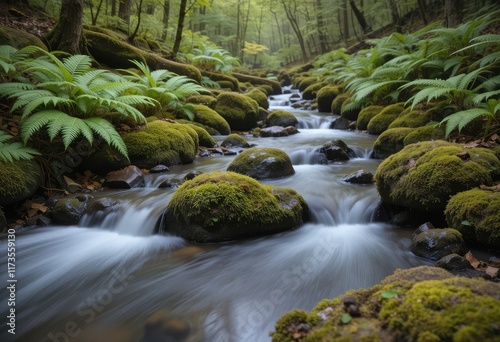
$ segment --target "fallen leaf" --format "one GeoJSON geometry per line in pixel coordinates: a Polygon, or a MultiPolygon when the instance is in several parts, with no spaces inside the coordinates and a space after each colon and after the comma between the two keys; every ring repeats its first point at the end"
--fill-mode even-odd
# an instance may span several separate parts
{"type": "Polygon", "coordinates": [[[487,265],[485,272],[487,274],[493,278],[495,278],[499,273],[499,268],[488,266],[487,265]]]}
{"type": "Polygon", "coordinates": [[[38,210],[33,208],[31,208],[27,210],[27,216],[30,218],[34,216],[38,213],[38,210]]]}
{"type": "Polygon", "coordinates": [[[44,213],[48,210],[48,207],[44,204],[36,203],[32,203],[31,208],[36,209],[41,212],[44,213]]]}
{"type": "Polygon", "coordinates": [[[474,268],[477,269],[481,263],[479,260],[474,257],[471,251],[469,251],[465,256],[465,257],[474,268]]]}

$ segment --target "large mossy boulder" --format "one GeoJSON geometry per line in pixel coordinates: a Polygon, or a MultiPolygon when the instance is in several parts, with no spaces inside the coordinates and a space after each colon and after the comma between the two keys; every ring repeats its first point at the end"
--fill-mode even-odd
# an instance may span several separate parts
{"type": "Polygon", "coordinates": [[[461,233],[457,230],[452,228],[447,228],[443,229],[429,229],[421,232],[413,237],[410,249],[414,254],[427,259],[436,261],[450,254],[458,254],[463,256],[467,251],[466,245],[461,233]]]}
{"type": "Polygon", "coordinates": [[[316,98],[319,112],[330,112],[332,103],[336,96],[340,94],[340,88],[337,86],[328,85],[330,86],[325,86],[320,89],[317,93],[316,98]]]}
{"type": "Polygon", "coordinates": [[[296,126],[298,123],[298,119],[291,113],[287,111],[283,110],[274,110],[270,112],[265,121],[265,123],[267,127],[278,126],[285,127],[292,126],[296,126]]]}
{"type": "Polygon", "coordinates": [[[417,110],[410,111],[409,108],[404,111],[390,124],[388,128],[408,127],[413,128],[424,126],[430,122],[430,114],[417,110]]]}
{"type": "Polygon", "coordinates": [[[132,164],[142,168],[151,168],[157,165],[162,164],[168,166],[183,164],[188,164],[193,162],[198,152],[198,135],[195,130],[187,125],[157,120],[152,122],[148,123],[145,129],[135,132],[124,134],[122,137],[127,147],[130,160],[132,164]]]}
{"type": "Polygon", "coordinates": [[[241,135],[237,134],[230,134],[222,141],[221,146],[227,148],[235,148],[233,147],[242,148],[247,148],[251,146],[249,144],[241,135]]]}
{"type": "Polygon", "coordinates": [[[311,85],[310,84],[307,88],[306,87],[302,93],[302,98],[305,100],[312,100],[316,99],[318,91],[319,92],[325,85],[326,87],[326,83],[322,82],[318,82],[311,85]]]}
{"type": "Polygon", "coordinates": [[[496,250],[500,250],[500,192],[487,189],[472,189],[467,191],[461,192],[451,197],[445,209],[446,220],[449,226],[453,227],[461,232],[467,243],[474,243],[478,242],[487,247],[496,250]]]}
{"type": "Polygon", "coordinates": [[[335,97],[335,98],[332,102],[331,109],[331,113],[337,115],[341,115],[342,111],[342,105],[350,99],[350,95],[346,93],[342,93],[335,97]]]}
{"type": "Polygon", "coordinates": [[[399,152],[390,156],[381,163],[377,169],[375,179],[378,191],[383,201],[390,204],[411,208],[417,210],[424,210],[434,212],[443,212],[450,197],[460,192],[477,187],[482,184],[489,185],[500,176],[500,161],[490,150],[482,148],[465,148],[457,144],[449,143],[445,141],[429,141],[408,145],[399,152]]]}
{"type": "Polygon", "coordinates": [[[214,110],[202,104],[197,104],[194,108],[194,121],[203,125],[214,129],[221,135],[227,135],[231,133],[231,128],[227,120],[214,110]]]}
{"type": "Polygon", "coordinates": [[[404,111],[404,107],[402,103],[398,103],[396,104],[390,105],[386,107],[378,114],[373,117],[368,123],[367,128],[368,133],[374,135],[378,135],[385,131],[398,116],[404,111]]]}
{"type": "Polygon", "coordinates": [[[176,190],[165,211],[162,230],[180,236],[188,240],[201,243],[210,242],[218,242],[276,233],[296,228],[302,225],[308,218],[308,206],[304,199],[294,189],[263,185],[251,178],[237,173],[216,171],[199,175],[193,179],[185,182],[176,190]]]}
{"type": "Polygon", "coordinates": [[[218,72],[208,71],[202,70],[201,72],[202,76],[208,77],[211,80],[217,82],[222,81],[231,83],[231,87],[230,85],[231,90],[238,92],[240,91],[239,84],[238,80],[234,77],[230,75],[224,74],[218,72]]]}
{"type": "Polygon", "coordinates": [[[76,197],[62,198],[56,201],[52,208],[50,212],[52,220],[54,224],[63,225],[74,225],[78,223],[85,212],[87,207],[87,203],[86,198],[82,196],[83,197],[76,197]]]}
{"type": "Polygon", "coordinates": [[[198,136],[198,146],[208,147],[211,148],[215,146],[217,144],[215,140],[209,133],[206,129],[202,127],[195,124],[192,124],[188,123],[187,125],[194,130],[195,130],[198,136]]]}
{"type": "Polygon", "coordinates": [[[27,46],[36,46],[44,50],[48,51],[46,46],[41,39],[32,34],[25,31],[15,29],[4,25],[0,25],[0,45],[9,45],[17,49],[23,48],[27,46]]]}
{"type": "Polygon", "coordinates": [[[403,142],[405,146],[410,144],[419,142],[424,141],[437,140],[441,140],[445,139],[445,134],[444,129],[440,127],[428,126],[424,126],[415,128],[405,137],[403,142]]]}
{"type": "Polygon", "coordinates": [[[3,206],[15,203],[26,199],[32,196],[38,189],[41,185],[43,180],[41,167],[33,160],[18,160],[11,162],[0,161],[0,206],[3,206]]]}
{"type": "Polygon", "coordinates": [[[404,145],[404,140],[408,134],[414,130],[411,128],[402,127],[398,128],[389,129],[385,131],[377,137],[377,139],[374,143],[372,157],[376,159],[385,159],[390,155],[394,153],[398,152],[403,149],[404,145]]]}
{"type": "Polygon", "coordinates": [[[498,341],[499,332],[498,321],[500,314],[500,284],[488,281],[455,276],[446,270],[434,267],[421,266],[414,268],[399,270],[376,285],[367,289],[351,290],[336,298],[323,300],[310,312],[296,309],[283,315],[275,324],[275,331],[271,333],[273,342],[360,341],[477,341],[498,341]]]}
{"type": "Polygon", "coordinates": [[[290,176],[295,173],[290,157],[282,150],[275,148],[260,148],[254,147],[241,152],[231,163],[226,170],[229,171],[236,172],[253,178],[258,180],[280,178],[290,176]]]}
{"type": "Polygon", "coordinates": [[[318,83],[318,77],[308,76],[303,78],[302,78],[298,84],[297,87],[300,92],[302,92],[307,88],[312,85],[318,83]]]}
{"type": "Polygon", "coordinates": [[[268,109],[269,107],[269,102],[267,96],[267,95],[264,91],[257,88],[253,88],[248,92],[243,95],[247,96],[256,101],[261,108],[268,109]]]}
{"type": "Polygon", "coordinates": [[[356,128],[359,130],[366,130],[368,125],[368,124],[372,118],[381,112],[384,108],[383,106],[374,105],[363,108],[360,112],[359,111],[358,118],[356,124],[356,128]]]}
{"type": "Polygon", "coordinates": [[[256,127],[259,116],[259,106],[256,101],[244,95],[233,93],[222,93],[218,95],[214,110],[222,116],[228,123],[232,130],[239,131],[246,131],[256,127]]]}

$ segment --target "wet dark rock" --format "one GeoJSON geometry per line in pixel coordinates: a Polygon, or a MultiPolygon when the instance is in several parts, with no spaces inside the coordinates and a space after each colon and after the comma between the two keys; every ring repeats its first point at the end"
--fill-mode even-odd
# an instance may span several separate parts
{"type": "Polygon", "coordinates": [[[224,151],[220,148],[212,148],[208,150],[213,154],[219,154],[223,155],[224,153],[224,151]]]}
{"type": "Polygon", "coordinates": [[[96,199],[89,202],[86,211],[87,214],[91,215],[95,214],[100,211],[104,211],[109,208],[111,208],[117,204],[117,202],[109,199],[107,198],[99,198],[101,199],[96,199]]]}
{"type": "Polygon", "coordinates": [[[341,178],[341,181],[357,184],[369,184],[373,183],[373,175],[371,172],[364,170],[357,170],[341,178]]]}
{"type": "Polygon", "coordinates": [[[333,161],[345,161],[350,159],[349,154],[354,154],[352,150],[341,140],[336,139],[331,141],[324,144],[320,150],[320,151],[326,155],[328,160],[333,161]]]}
{"type": "Polygon", "coordinates": [[[161,173],[170,171],[170,170],[167,166],[163,165],[159,164],[161,165],[157,165],[149,170],[150,173],[161,173]]]}
{"type": "Polygon", "coordinates": [[[123,169],[116,171],[108,173],[106,177],[106,185],[111,188],[131,189],[131,188],[144,186],[144,177],[142,171],[137,167],[132,165],[123,169]]]}
{"type": "Polygon", "coordinates": [[[458,270],[473,269],[472,265],[470,263],[466,258],[457,254],[450,254],[438,260],[437,259],[436,266],[438,267],[445,268],[443,269],[454,271],[458,270]]]}
{"type": "Polygon", "coordinates": [[[95,174],[101,175],[105,175],[113,171],[119,170],[126,167],[130,165],[130,161],[122,154],[113,147],[108,145],[106,145],[89,155],[83,158],[80,169],[90,170],[95,174]]]}
{"type": "Polygon", "coordinates": [[[260,131],[260,136],[263,137],[277,137],[286,136],[298,133],[300,132],[294,127],[292,126],[285,127],[279,126],[270,126],[272,127],[262,128],[260,131]]]}
{"type": "Polygon", "coordinates": [[[203,173],[204,172],[198,171],[192,171],[188,173],[183,177],[182,182],[183,182],[194,179],[197,176],[203,173]]]}
{"type": "Polygon", "coordinates": [[[170,316],[169,314],[163,311],[158,311],[147,318],[144,330],[144,335],[140,342],[163,341],[180,342],[187,341],[191,331],[191,327],[190,323],[182,319],[170,316]]]}
{"type": "Polygon", "coordinates": [[[51,209],[51,217],[54,224],[65,225],[72,225],[77,224],[82,216],[85,212],[87,207],[87,202],[81,201],[75,197],[71,197],[67,198],[60,198],[51,209]]]}
{"type": "Polygon", "coordinates": [[[182,180],[181,179],[171,178],[173,179],[168,179],[160,183],[161,184],[157,187],[160,188],[176,188],[182,184],[182,180]]]}
{"type": "Polygon", "coordinates": [[[224,152],[224,155],[227,156],[237,155],[239,153],[236,151],[232,150],[228,150],[224,152]]]}
{"type": "Polygon", "coordinates": [[[199,148],[198,158],[199,157],[209,157],[211,155],[210,151],[206,148],[199,148]]]}
{"type": "Polygon", "coordinates": [[[231,163],[226,170],[231,171],[246,175],[258,180],[267,179],[279,178],[291,176],[295,173],[291,160],[285,152],[276,148],[250,148],[239,154],[231,163]]]}
{"type": "Polygon", "coordinates": [[[331,122],[330,129],[349,130],[350,128],[350,122],[348,119],[341,117],[340,117],[331,122]]]}
{"type": "Polygon", "coordinates": [[[430,229],[422,232],[414,237],[410,249],[413,253],[424,258],[432,260],[438,260],[450,254],[455,254],[464,255],[467,251],[466,246],[461,234],[456,229],[450,228],[446,228],[444,229],[430,229]]]}
{"type": "Polygon", "coordinates": [[[426,222],[418,227],[413,233],[412,238],[416,236],[421,233],[430,229],[436,229],[434,226],[431,222],[426,222]]]}

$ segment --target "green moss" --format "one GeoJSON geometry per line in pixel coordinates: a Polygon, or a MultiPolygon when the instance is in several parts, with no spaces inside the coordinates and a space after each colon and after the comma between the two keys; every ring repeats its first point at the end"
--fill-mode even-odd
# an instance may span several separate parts
{"type": "Polygon", "coordinates": [[[231,163],[226,170],[231,171],[246,175],[256,179],[260,179],[279,178],[289,176],[295,173],[292,163],[288,155],[282,150],[275,148],[250,148],[239,154],[231,163]]]}
{"type": "Polygon", "coordinates": [[[90,170],[94,173],[100,175],[105,175],[110,172],[118,170],[130,165],[130,161],[126,157],[120,153],[113,147],[109,145],[104,145],[99,150],[94,153],[83,159],[82,164],[85,168],[85,170],[90,170]]]}
{"type": "Polygon", "coordinates": [[[317,93],[316,98],[318,106],[318,111],[323,112],[330,112],[333,100],[340,94],[340,88],[337,86],[328,85],[330,86],[325,86],[320,89],[317,93]]]}
{"type": "Polygon", "coordinates": [[[390,124],[388,128],[407,127],[414,128],[424,126],[430,122],[430,118],[429,114],[416,110],[411,111],[405,111],[397,118],[390,124]]]}
{"type": "Polygon", "coordinates": [[[259,106],[256,101],[246,96],[234,93],[221,93],[217,98],[217,102],[214,108],[214,110],[222,116],[229,124],[232,130],[242,131],[249,130],[257,126],[257,122],[259,113],[259,106]]]}
{"type": "Polygon", "coordinates": [[[199,146],[208,147],[210,148],[215,146],[216,145],[216,141],[215,140],[209,133],[206,129],[198,125],[193,124],[191,123],[186,124],[195,131],[196,131],[198,138],[198,144],[199,146]]]}
{"type": "Polygon", "coordinates": [[[218,72],[208,71],[202,70],[204,71],[201,71],[202,75],[207,77],[216,82],[223,81],[225,86],[222,88],[226,87],[231,89],[237,92],[240,91],[239,83],[237,79],[234,77],[230,75],[224,74],[218,72]],[[227,82],[231,83],[231,85],[230,86],[227,82]]]}
{"type": "Polygon", "coordinates": [[[380,195],[385,202],[420,210],[440,211],[444,210],[449,197],[459,192],[473,188],[483,184],[491,184],[493,179],[500,167],[500,161],[490,152],[478,148],[468,149],[443,141],[432,141],[413,144],[407,146],[399,152],[390,156],[380,164],[375,175],[376,184],[380,195]],[[466,151],[470,156],[462,159],[458,156],[466,151]]]}
{"type": "Polygon", "coordinates": [[[316,98],[319,90],[326,86],[326,83],[322,82],[317,82],[310,85],[306,88],[304,90],[302,93],[302,98],[306,100],[312,100],[316,98]]]}
{"type": "Polygon", "coordinates": [[[292,189],[280,188],[262,185],[257,181],[249,177],[232,172],[216,172],[204,173],[182,184],[175,192],[167,207],[167,231],[173,231],[190,240],[199,242],[220,241],[261,234],[268,234],[296,227],[299,222],[301,224],[307,205],[301,196],[292,189]],[[280,199],[278,196],[284,196],[293,194],[294,201],[280,199]]]}
{"type": "Polygon", "coordinates": [[[265,78],[248,75],[237,73],[232,73],[232,76],[236,78],[239,82],[248,82],[253,86],[255,87],[263,85],[267,85],[271,87],[272,91],[271,95],[281,94],[282,92],[281,84],[279,82],[265,78]]]}
{"type": "Polygon", "coordinates": [[[241,135],[237,134],[230,134],[225,138],[221,144],[221,146],[226,147],[249,147],[249,145],[247,142],[241,135]]]}
{"type": "Polygon", "coordinates": [[[214,110],[202,104],[197,104],[199,105],[195,105],[195,110],[194,112],[195,116],[194,121],[208,127],[215,129],[219,134],[226,135],[230,133],[231,129],[227,121],[218,113],[214,110]]]}
{"type": "Polygon", "coordinates": [[[498,159],[500,159],[500,146],[497,147],[493,149],[493,153],[495,154],[498,159]]]}
{"type": "Polygon", "coordinates": [[[422,266],[405,270],[398,270],[392,275],[370,289],[352,290],[339,297],[322,301],[310,312],[295,310],[285,314],[276,322],[275,331],[271,334],[273,342],[292,341],[314,342],[319,341],[477,341],[499,341],[497,324],[500,313],[500,285],[480,279],[459,278],[444,270],[426,266],[422,266]],[[347,312],[342,300],[346,295],[355,301],[361,315],[352,317],[348,323],[342,323],[341,318],[347,312]],[[392,298],[384,298],[384,293],[390,292],[396,295],[392,298]]]}
{"type": "Polygon", "coordinates": [[[343,93],[344,94],[340,94],[337,96],[335,98],[332,102],[331,108],[331,112],[336,115],[341,115],[342,105],[345,102],[350,98],[350,95],[343,93]]]}
{"type": "Polygon", "coordinates": [[[418,127],[413,129],[412,132],[408,134],[404,140],[404,146],[411,144],[423,141],[437,140],[441,140],[445,138],[445,133],[443,129],[439,127],[429,126],[418,127]]]}
{"type": "Polygon", "coordinates": [[[369,122],[367,126],[368,133],[371,134],[376,135],[380,134],[387,129],[396,118],[400,115],[404,108],[402,103],[397,103],[399,104],[394,104],[386,107],[378,114],[373,117],[369,122]]]}
{"type": "Polygon", "coordinates": [[[264,84],[259,86],[256,88],[260,90],[267,96],[265,97],[272,95],[274,92],[273,87],[269,86],[271,85],[264,84]]]}
{"type": "Polygon", "coordinates": [[[48,51],[46,45],[37,37],[25,31],[18,30],[7,26],[0,25],[0,45],[8,45],[12,46],[17,49],[20,49],[30,45],[36,46],[48,51]]]}
{"type": "Polygon", "coordinates": [[[147,124],[145,130],[124,134],[122,137],[127,147],[131,163],[141,168],[150,168],[159,164],[163,164],[168,166],[180,164],[187,164],[193,162],[196,156],[198,148],[198,135],[194,129],[186,125],[161,121],[155,121],[147,124]]]}
{"type": "Polygon", "coordinates": [[[472,189],[457,194],[451,197],[446,207],[445,212],[447,223],[461,232],[465,240],[470,243],[478,242],[488,247],[500,251],[500,192],[494,192],[489,190],[477,189],[472,189]]]}
{"type": "Polygon", "coordinates": [[[347,106],[351,104],[351,98],[349,98],[341,104],[341,117],[351,121],[356,121],[361,110],[361,108],[353,107],[352,105],[349,109],[347,106]]]}
{"type": "Polygon", "coordinates": [[[358,115],[357,124],[356,128],[359,130],[366,130],[369,122],[372,118],[381,112],[384,108],[383,106],[372,105],[365,108],[360,111],[358,115]]]}
{"type": "Polygon", "coordinates": [[[312,77],[308,76],[310,77],[305,77],[302,79],[298,85],[298,87],[299,91],[303,92],[306,88],[316,83],[318,83],[318,78],[316,77],[312,77]]]}
{"type": "Polygon", "coordinates": [[[283,110],[274,110],[269,113],[269,114],[266,119],[266,126],[270,127],[273,126],[283,126],[281,127],[295,126],[298,122],[297,118],[291,113],[287,111],[283,110]]]}
{"type": "Polygon", "coordinates": [[[12,162],[5,162],[0,160],[0,206],[14,203],[28,198],[32,196],[40,186],[42,181],[42,172],[40,166],[33,160],[19,160],[12,162]]]}
{"type": "Polygon", "coordinates": [[[199,83],[201,80],[201,73],[199,69],[193,65],[176,62],[162,57],[162,56],[152,52],[145,51],[142,55],[144,59],[147,64],[152,70],[165,69],[173,72],[179,75],[183,75],[188,77],[199,83]]]}
{"type": "Polygon", "coordinates": [[[206,106],[210,108],[214,108],[216,101],[217,101],[215,96],[211,95],[192,95],[187,98],[187,102],[189,103],[196,104],[201,104],[206,106]]]}
{"type": "Polygon", "coordinates": [[[248,92],[243,95],[247,96],[256,101],[261,108],[267,109],[269,108],[269,104],[267,96],[263,91],[257,88],[253,88],[248,92]]]}
{"type": "Polygon", "coordinates": [[[374,144],[373,149],[373,157],[379,159],[383,159],[394,153],[398,152],[403,149],[404,145],[404,140],[409,133],[414,129],[402,127],[404,128],[395,128],[389,129],[380,134],[374,144]]]}

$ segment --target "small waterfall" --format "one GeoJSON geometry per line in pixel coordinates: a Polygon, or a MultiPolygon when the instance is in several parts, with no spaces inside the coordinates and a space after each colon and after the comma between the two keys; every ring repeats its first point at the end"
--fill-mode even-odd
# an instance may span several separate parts
{"type": "Polygon", "coordinates": [[[308,116],[304,116],[299,119],[298,120],[298,128],[301,129],[329,129],[332,122],[333,122],[334,118],[333,116],[329,116],[315,115],[312,114],[308,116]]]}
{"type": "Polygon", "coordinates": [[[323,164],[327,164],[326,156],[322,153],[319,152],[319,147],[308,147],[301,149],[297,149],[289,153],[289,156],[291,160],[293,165],[305,165],[303,164],[310,165],[323,164]]]}

